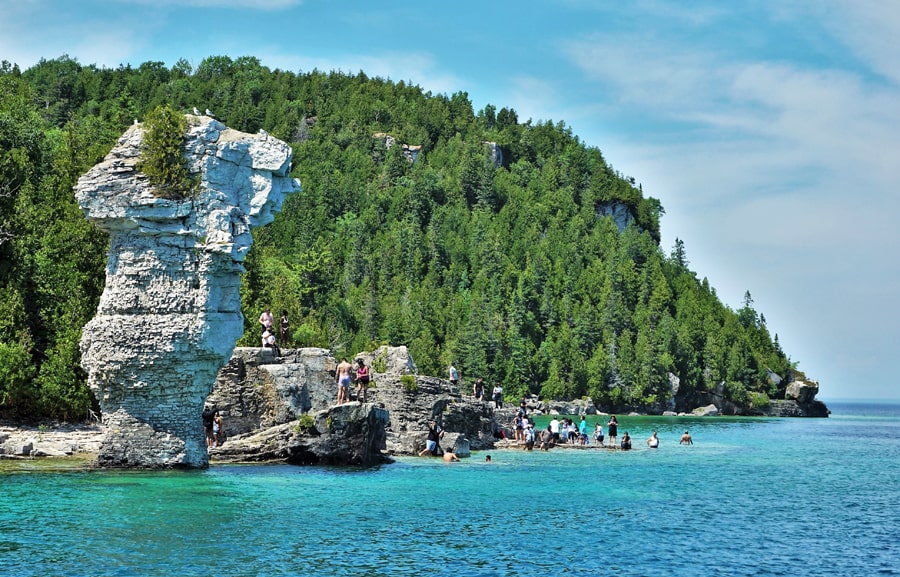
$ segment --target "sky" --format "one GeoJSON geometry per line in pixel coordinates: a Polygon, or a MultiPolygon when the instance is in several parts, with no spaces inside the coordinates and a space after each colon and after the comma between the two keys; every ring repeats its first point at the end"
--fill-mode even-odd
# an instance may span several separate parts
{"type": "Polygon", "coordinates": [[[68,55],[84,65],[113,68],[152,61],[171,66],[182,57],[195,67],[209,56],[256,56],[265,67],[296,72],[337,71],[412,83],[434,94],[467,93],[476,112],[488,104],[515,109],[520,120],[564,122],[586,145],[600,149],[613,168],[640,183],[645,194],[662,202],[662,248],[668,255],[678,238],[684,243],[690,269],[709,281],[725,305],[741,308],[746,291],[791,360],[820,386],[819,399],[900,399],[900,260],[892,251],[900,247],[900,81],[900,2],[889,0],[757,0],[751,3],[710,0],[513,0],[433,2],[294,0],[0,0],[0,58],[27,69],[41,60],[68,55]]]}

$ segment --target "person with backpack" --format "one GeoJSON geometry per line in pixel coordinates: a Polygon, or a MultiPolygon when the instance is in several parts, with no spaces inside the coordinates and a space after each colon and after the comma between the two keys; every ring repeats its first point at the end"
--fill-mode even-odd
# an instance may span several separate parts
{"type": "Polygon", "coordinates": [[[215,442],[214,431],[214,423],[216,411],[208,404],[205,406],[201,416],[208,450],[213,447],[215,442]]]}

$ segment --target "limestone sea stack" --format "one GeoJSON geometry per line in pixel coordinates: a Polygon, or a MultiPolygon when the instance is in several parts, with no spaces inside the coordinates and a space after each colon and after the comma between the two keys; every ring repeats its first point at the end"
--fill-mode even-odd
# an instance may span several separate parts
{"type": "Polygon", "coordinates": [[[144,128],[140,123],[129,128],[104,160],[79,179],[75,189],[77,201],[88,219],[111,235],[105,286],[95,317],[84,327],[81,343],[82,365],[88,374],[88,383],[101,405],[104,433],[97,464],[108,467],[205,467],[209,463],[201,417],[204,402],[221,367],[230,359],[236,340],[244,333],[239,293],[243,259],[252,245],[251,228],[272,222],[286,195],[300,190],[300,182],[290,177],[292,150],[287,144],[264,133],[253,135],[232,130],[209,116],[190,116],[184,147],[190,174],[200,183],[197,191],[178,201],[159,198],[139,166],[144,128]]]}

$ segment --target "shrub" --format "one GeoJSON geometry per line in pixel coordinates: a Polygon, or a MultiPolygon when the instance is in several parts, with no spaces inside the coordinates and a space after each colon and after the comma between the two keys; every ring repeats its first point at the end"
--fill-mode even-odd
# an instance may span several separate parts
{"type": "Polygon", "coordinates": [[[372,363],[372,367],[373,371],[377,372],[382,373],[386,372],[387,368],[387,355],[383,350],[378,356],[373,359],[372,363]]]}
{"type": "Polygon", "coordinates": [[[405,392],[414,393],[418,391],[417,381],[413,375],[406,374],[400,376],[400,382],[405,392]]]}
{"type": "Polygon", "coordinates": [[[750,403],[753,408],[758,409],[764,409],[770,405],[770,399],[767,394],[763,393],[750,393],[750,403]]]}
{"type": "Polygon", "coordinates": [[[309,430],[315,427],[315,420],[313,416],[309,414],[303,414],[298,417],[298,425],[300,429],[309,430]]]}
{"type": "Polygon", "coordinates": [[[158,197],[173,200],[180,200],[189,196],[194,191],[194,183],[188,173],[187,160],[184,153],[184,144],[188,123],[184,115],[167,106],[158,106],[145,117],[143,144],[139,168],[148,177],[153,189],[153,194],[158,197]]]}

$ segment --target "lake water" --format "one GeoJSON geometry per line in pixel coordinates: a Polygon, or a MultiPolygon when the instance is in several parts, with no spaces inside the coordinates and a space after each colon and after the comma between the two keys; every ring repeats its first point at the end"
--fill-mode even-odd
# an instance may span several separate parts
{"type": "Polygon", "coordinates": [[[636,449],[629,452],[600,450],[492,451],[493,463],[484,463],[484,451],[453,465],[430,458],[400,458],[396,463],[372,469],[274,466],[216,466],[197,472],[20,471],[0,473],[0,576],[363,576],[733,576],[900,575],[900,405],[832,404],[829,419],[791,419],[620,417],[620,430],[632,433],[636,449]],[[661,448],[649,451],[643,443],[653,428],[659,432],[661,448]],[[694,446],[680,446],[677,442],[685,429],[692,431],[694,446]]]}

